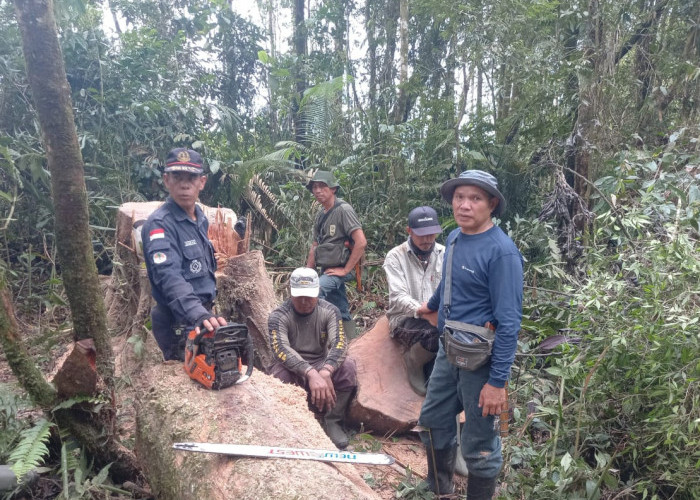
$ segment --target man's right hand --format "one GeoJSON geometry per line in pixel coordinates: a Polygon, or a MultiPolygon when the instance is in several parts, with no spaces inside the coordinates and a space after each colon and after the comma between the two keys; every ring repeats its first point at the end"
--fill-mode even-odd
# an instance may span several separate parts
{"type": "MultiPolygon", "coordinates": [[[[222,317],[217,317],[213,316],[209,318],[202,321],[202,326],[208,331],[213,331],[218,327],[227,325],[227,321],[222,317]]],[[[200,334],[201,330],[199,326],[195,328],[196,334],[200,334]]]]}
{"type": "Polygon", "coordinates": [[[311,395],[311,403],[322,412],[329,411],[335,406],[336,400],[336,393],[331,378],[331,374],[326,370],[318,371],[312,368],[307,374],[307,378],[311,395]]]}
{"type": "Polygon", "coordinates": [[[428,302],[425,302],[420,305],[416,311],[416,316],[421,317],[422,317],[429,314],[433,312],[435,312],[428,308],[427,303],[428,302]]]}

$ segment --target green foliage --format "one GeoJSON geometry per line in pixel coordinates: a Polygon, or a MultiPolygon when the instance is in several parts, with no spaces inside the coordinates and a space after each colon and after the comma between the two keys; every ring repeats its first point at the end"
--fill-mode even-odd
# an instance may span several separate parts
{"type": "Polygon", "coordinates": [[[427,500],[436,497],[429,488],[427,483],[419,478],[414,476],[411,469],[407,468],[404,477],[400,480],[396,486],[396,492],[395,497],[399,498],[419,500],[423,499],[427,500]]]}
{"type": "Polygon", "coordinates": [[[382,448],[382,443],[375,437],[371,434],[367,433],[356,433],[352,438],[352,445],[354,450],[360,452],[370,452],[375,453],[379,452],[382,448]]]}
{"type": "Polygon", "coordinates": [[[47,444],[53,424],[47,420],[41,419],[32,427],[21,431],[21,439],[12,452],[9,457],[9,462],[13,471],[18,478],[21,478],[28,472],[39,466],[46,458],[48,454],[47,444]]]}
{"type": "Polygon", "coordinates": [[[18,419],[17,416],[18,410],[27,406],[27,401],[25,397],[18,396],[8,384],[0,384],[0,462],[7,463],[10,453],[15,447],[20,438],[20,434],[27,426],[26,422],[18,419]]]}
{"type": "MultiPolygon", "coordinates": [[[[642,150],[626,152],[614,166],[627,172],[600,181],[602,193],[617,197],[617,206],[624,206],[625,213],[614,218],[608,205],[598,204],[598,217],[588,253],[585,279],[576,279],[562,274],[555,252],[541,254],[527,265],[529,279],[539,275],[538,290],[526,295],[521,349],[529,354],[540,340],[561,331],[581,339],[580,345],[563,345],[544,363],[525,356],[512,383],[522,410],[515,411],[517,433],[508,438],[506,480],[509,494],[537,498],[600,498],[605,490],[634,492],[640,498],[695,498],[700,492],[700,481],[696,473],[700,457],[700,366],[697,361],[700,339],[697,312],[699,292],[697,278],[700,272],[696,228],[693,218],[700,206],[691,193],[698,184],[683,166],[698,159],[696,155],[673,155],[668,148],[655,157],[665,164],[663,171],[648,161],[649,154],[642,150]]],[[[515,240],[520,242],[545,241],[529,224],[515,224],[515,240]]],[[[524,253],[532,255],[533,244],[526,244],[524,253]]]]}

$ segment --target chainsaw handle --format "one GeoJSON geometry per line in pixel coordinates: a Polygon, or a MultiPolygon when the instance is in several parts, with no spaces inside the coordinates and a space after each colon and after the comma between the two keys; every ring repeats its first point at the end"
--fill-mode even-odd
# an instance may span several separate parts
{"type": "Polygon", "coordinates": [[[250,336],[247,336],[247,342],[245,348],[245,354],[247,362],[248,363],[246,373],[237,381],[235,385],[237,385],[247,380],[252,374],[254,367],[254,348],[252,340],[250,336]]]}

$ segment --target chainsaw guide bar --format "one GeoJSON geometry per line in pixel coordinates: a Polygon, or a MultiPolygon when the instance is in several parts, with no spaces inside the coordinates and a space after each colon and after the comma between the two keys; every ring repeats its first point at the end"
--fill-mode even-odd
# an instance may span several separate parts
{"type": "Polygon", "coordinates": [[[350,463],[370,465],[391,465],[396,461],[392,456],[379,453],[366,453],[337,450],[290,448],[270,446],[227,444],[210,443],[184,442],[173,444],[173,448],[177,450],[228,455],[245,457],[278,458],[350,463]]]}

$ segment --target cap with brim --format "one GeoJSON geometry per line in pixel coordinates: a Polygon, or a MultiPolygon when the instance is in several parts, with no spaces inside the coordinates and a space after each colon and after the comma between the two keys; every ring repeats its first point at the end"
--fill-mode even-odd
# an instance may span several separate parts
{"type": "Polygon", "coordinates": [[[420,236],[432,235],[441,233],[442,231],[436,211],[432,208],[428,206],[422,206],[412,209],[408,216],[408,226],[413,234],[420,236]]]}
{"type": "Polygon", "coordinates": [[[292,297],[310,297],[314,298],[319,296],[320,283],[318,275],[315,270],[308,268],[296,268],[292,274],[290,280],[290,293],[292,297]]]}
{"type": "Polygon", "coordinates": [[[505,211],[506,201],[504,197],[498,188],[498,181],[494,176],[486,172],[479,170],[468,170],[461,173],[459,177],[447,181],[442,184],[440,188],[441,195],[446,202],[451,203],[456,187],[463,185],[473,185],[480,188],[499,199],[499,203],[492,213],[495,216],[499,216],[505,211]]]}
{"type": "Polygon", "coordinates": [[[331,171],[317,170],[312,179],[306,184],[306,188],[311,191],[314,182],[321,182],[326,184],[330,188],[338,188],[340,187],[333,175],[331,171]]]}
{"type": "Polygon", "coordinates": [[[184,148],[175,148],[169,152],[166,158],[166,166],[164,170],[165,173],[176,172],[186,172],[200,175],[204,175],[203,161],[201,156],[198,152],[184,148]]]}

